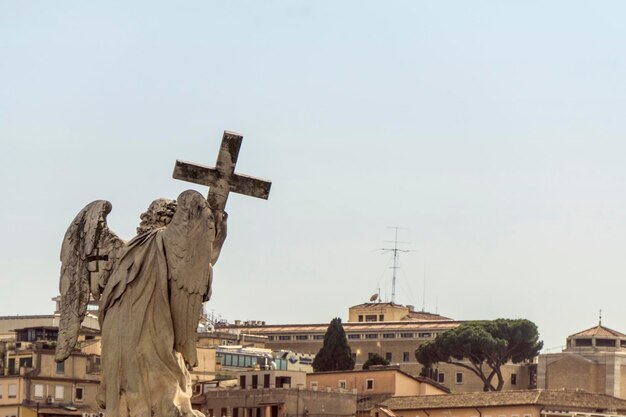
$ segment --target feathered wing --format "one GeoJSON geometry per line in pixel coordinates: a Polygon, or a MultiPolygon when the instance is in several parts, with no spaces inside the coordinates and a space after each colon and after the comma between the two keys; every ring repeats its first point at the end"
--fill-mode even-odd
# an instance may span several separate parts
{"type": "Polygon", "coordinates": [[[117,255],[124,244],[114,233],[110,232],[106,224],[106,217],[111,210],[111,204],[104,200],[96,200],[81,210],[71,223],[64,237],[60,257],[62,263],[60,277],[60,320],[55,359],[60,362],[66,359],[70,354],[76,343],[80,327],[86,312],[91,293],[97,299],[117,259],[117,255]]]}
{"type": "MultiPolygon", "coordinates": [[[[196,191],[185,191],[179,196],[176,212],[170,223],[163,232],[168,268],[168,275],[170,291],[170,307],[174,331],[174,349],[182,354],[186,362],[192,366],[197,364],[196,344],[197,336],[197,328],[202,308],[202,304],[209,295],[212,277],[212,269],[211,262],[214,257],[213,253],[216,240],[215,218],[205,198],[196,191]]],[[[223,240],[220,236],[225,235],[225,225],[219,222],[220,231],[217,241],[220,245],[223,240]]]]}

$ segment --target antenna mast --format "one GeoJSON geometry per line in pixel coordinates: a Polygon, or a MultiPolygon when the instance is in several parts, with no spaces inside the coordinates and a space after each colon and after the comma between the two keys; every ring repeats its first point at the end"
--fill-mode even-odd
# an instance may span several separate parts
{"type": "MultiPolygon", "coordinates": [[[[390,268],[393,270],[392,281],[392,285],[391,302],[395,304],[395,291],[397,271],[398,267],[397,263],[398,259],[398,254],[404,252],[409,252],[409,250],[403,250],[398,248],[398,231],[399,227],[388,227],[395,229],[395,238],[393,242],[395,247],[391,248],[382,248],[381,250],[385,252],[393,252],[393,266],[390,268]]],[[[399,242],[402,243],[407,243],[405,242],[399,242]]]]}

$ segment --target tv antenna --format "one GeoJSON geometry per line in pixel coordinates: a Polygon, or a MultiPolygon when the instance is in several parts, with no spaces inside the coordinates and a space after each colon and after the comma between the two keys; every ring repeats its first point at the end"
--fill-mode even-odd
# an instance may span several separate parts
{"type": "Polygon", "coordinates": [[[398,242],[398,230],[402,228],[394,226],[388,226],[388,228],[395,229],[395,238],[393,242],[394,244],[393,248],[382,248],[381,251],[388,253],[393,253],[393,266],[391,267],[392,271],[393,269],[392,282],[391,303],[395,303],[395,292],[396,280],[398,265],[398,257],[400,253],[410,252],[410,250],[400,249],[398,247],[398,243],[409,243],[407,242],[398,242]]]}

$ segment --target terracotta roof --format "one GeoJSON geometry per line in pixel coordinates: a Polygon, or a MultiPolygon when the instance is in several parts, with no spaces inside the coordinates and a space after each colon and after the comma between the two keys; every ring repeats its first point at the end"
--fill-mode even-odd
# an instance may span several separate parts
{"type": "Polygon", "coordinates": [[[626,337],[626,335],[617,331],[610,329],[599,324],[599,325],[582,331],[572,335],[569,337],[599,337],[597,336],[604,337],[626,337]]]}
{"type": "Polygon", "coordinates": [[[569,407],[592,408],[596,411],[603,410],[626,411],[626,400],[602,394],[595,394],[583,391],[547,390],[522,390],[518,391],[479,392],[423,396],[397,397],[391,398],[381,404],[393,411],[410,410],[421,408],[433,409],[444,408],[480,407],[511,405],[537,405],[549,407],[569,407]]]}

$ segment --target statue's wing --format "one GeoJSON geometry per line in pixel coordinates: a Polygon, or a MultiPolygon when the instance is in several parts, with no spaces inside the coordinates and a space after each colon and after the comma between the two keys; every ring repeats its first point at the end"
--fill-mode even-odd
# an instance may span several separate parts
{"type": "Polygon", "coordinates": [[[175,350],[181,353],[186,362],[192,366],[197,364],[196,344],[197,336],[197,328],[201,313],[203,301],[210,290],[212,275],[211,261],[212,257],[212,245],[215,239],[215,220],[206,200],[202,195],[195,191],[185,191],[179,197],[176,212],[170,223],[163,232],[164,241],[168,266],[168,275],[170,291],[170,307],[173,323],[175,340],[174,345],[175,350]]]}
{"type": "Polygon", "coordinates": [[[115,234],[109,231],[106,222],[106,216],[111,210],[111,205],[108,201],[98,200],[89,204],[79,212],[70,225],[63,240],[60,257],[62,263],[60,278],[60,318],[59,331],[55,359],[60,362],[67,358],[76,344],[78,333],[86,312],[91,292],[97,300],[100,293],[100,288],[104,286],[123,243],[115,234]]]}

